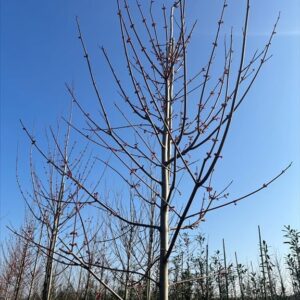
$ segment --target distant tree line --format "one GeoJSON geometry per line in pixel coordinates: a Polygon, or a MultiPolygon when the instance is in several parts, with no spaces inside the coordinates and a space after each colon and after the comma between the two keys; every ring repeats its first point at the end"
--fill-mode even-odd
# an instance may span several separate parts
{"type": "MultiPolygon", "coordinates": [[[[289,250],[283,260],[269,250],[269,245],[262,237],[259,227],[258,244],[258,258],[259,264],[250,262],[244,265],[239,259],[238,253],[234,253],[234,259],[230,260],[226,251],[226,247],[224,239],[222,249],[213,251],[209,247],[206,239],[202,234],[191,235],[183,233],[172,258],[169,276],[170,280],[170,299],[180,300],[199,299],[300,299],[300,231],[294,229],[289,226],[285,226],[283,231],[284,235],[284,243],[288,244],[289,250]]],[[[45,253],[40,247],[36,247],[32,242],[34,234],[40,237],[40,232],[33,222],[27,220],[19,232],[23,236],[12,234],[1,247],[0,284],[0,299],[11,300],[35,300],[42,299],[45,280],[47,276],[45,272],[49,257],[45,253]]],[[[116,298],[85,269],[75,265],[71,266],[58,261],[54,257],[50,299],[63,300],[114,299],[116,298]]],[[[97,275],[101,277],[103,281],[113,287],[123,299],[158,299],[158,286],[151,283],[149,288],[146,280],[137,282],[130,276],[120,276],[115,272],[99,269],[97,275]]],[[[116,255],[117,248],[104,247],[100,249],[96,248],[91,249],[93,257],[112,257],[116,255]]],[[[130,260],[130,257],[122,257],[123,261],[130,260]]],[[[131,239],[130,232],[126,239],[131,239]]],[[[128,240],[123,243],[129,246],[128,240]]]]}

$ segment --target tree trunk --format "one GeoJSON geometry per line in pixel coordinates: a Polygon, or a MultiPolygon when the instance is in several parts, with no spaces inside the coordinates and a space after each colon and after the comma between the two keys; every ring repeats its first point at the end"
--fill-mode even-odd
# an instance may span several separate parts
{"type": "MultiPolygon", "coordinates": [[[[37,273],[38,261],[40,254],[40,248],[37,248],[37,251],[36,256],[34,262],[33,269],[31,274],[31,278],[30,282],[28,295],[27,300],[30,300],[34,286],[35,281],[37,273]]],[[[40,231],[40,233],[38,243],[40,244],[42,239],[43,231],[43,226],[42,224],[40,231]]]]}
{"type": "Polygon", "coordinates": [[[53,275],[53,258],[57,236],[58,230],[57,230],[59,218],[57,217],[56,217],[53,225],[51,234],[52,234],[48,251],[47,252],[46,268],[45,273],[45,277],[43,285],[42,296],[42,300],[49,300],[50,298],[51,286],[53,275]]]}
{"type": "Polygon", "coordinates": [[[168,300],[168,288],[169,290],[168,283],[168,260],[167,262],[166,257],[168,246],[168,230],[169,232],[168,223],[168,208],[165,202],[162,199],[161,204],[161,223],[160,244],[160,300],[168,300]]]}
{"type": "Polygon", "coordinates": [[[65,146],[65,150],[64,154],[65,162],[60,184],[60,188],[57,199],[57,204],[55,212],[52,226],[51,231],[51,235],[49,247],[47,253],[45,276],[42,293],[42,300],[49,300],[50,298],[51,288],[53,276],[53,259],[58,235],[60,218],[62,213],[63,207],[63,203],[62,201],[64,196],[65,188],[65,175],[68,170],[67,147],[67,143],[65,146]]]}
{"type": "Polygon", "coordinates": [[[26,260],[28,251],[28,241],[25,241],[25,244],[24,244],[22,253],[21,262],[19,266],[18,274],[17,278],[16,283],[14,294],[14,298],[15,300],[19,299],[19,297],[21,290],[21,286],[22,286],[25,269],[26,260]]]}
{"type": "MultiPolygon", "coordinates": [[[[161,200],[160,217],[160,296],[159,300],[168,300],[169,289],[168,278],[168,264],[167,253],[169,245],[169,204],[168,206],[170,187],[170,165],[169,163],[171,151],[171,136],[172,126],[171,122],[172,118],[172,108],[171,104],[173,88],[173,71],[172,69],[168,77],[165,81],[165,94],[164,113],[165,111],[164,120],[164,127],[162,139],[162,146],[161,150],[162,156],[162,167],[161,171],[162,175],[161,200]]],[[[173,51],[173,47],[172,32],[171,35],[171,40],[168,47],[170,48],[166,52],[168,53],[167,57],[171,57],[173,51]]]]}

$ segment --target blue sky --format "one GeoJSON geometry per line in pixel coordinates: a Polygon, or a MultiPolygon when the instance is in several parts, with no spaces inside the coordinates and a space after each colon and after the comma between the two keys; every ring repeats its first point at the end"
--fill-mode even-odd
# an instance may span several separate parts
{"type": "MultiPolygon", "coordinates": [[[[213,250],[220,246],[224,237],[230,253],[237,250],[241,259],[251,259],[257,254],[257,225],[261,226],[264,236],[275,249],[282,250],[282,228],[285,223],[300,229],[300,117],[300,1],[291,1],[268,0],[264,1],[254,0],[251,5],[248,47],[253,50],[263,46],[280,10],[281,18],[271,51],[273,57],[265,66],[248,97],[236,115],[224,152],[224,159],[219,166],[220,171],[216,179],[223,183],[234,180],[232,188],[233,195],[241,195],[261,185],[279,172],[293,160],[293,165],[286,174],[267,189],[233,207],[228,207],[210,214],[203,226],[203,231],[208,235],[213,250]]],[[[100,55],[98,45],[104,45],[109,51],[115,65],[121,65],[124,61],[120,54],[120,39],[115,1],[99,1],[94,0],[82,1],[75,0],[57,1],[21,1],[12,0],[1,2],[1,177],[1,196],[0,226],[1,238],[5,237],[7,224],[18,224],[23,218],[24,204],[16,184],[15,173],[16,158],[18,150],[20,160],[26,161],[29,151],[29,144],[22,131],[18,120],[22,119],[33,131],[42,137],[44,128],[55,123],[68,111],[69,97],[64,86],[65,82],[72,83],[79,95],[89,98],[92,94],[76,30],[75,16],[79,16],[88,47],[93,57],[98,76],[104,90],[104,96],[108,97],[114,91],[115,87],[100,55]]],[[[205,45],[210,42],[219,8],[220,1],[193,1],[190,10],[190,19],[197,18],[199,30],[195,32],[191,52],[191,61],[205,60],[207,56],[205,45]]],[[[226,29],[234,26],[235,40],[241,37],[241,18],[243,11],[242,1],[231,0],[225,20],[226,29]]]]}

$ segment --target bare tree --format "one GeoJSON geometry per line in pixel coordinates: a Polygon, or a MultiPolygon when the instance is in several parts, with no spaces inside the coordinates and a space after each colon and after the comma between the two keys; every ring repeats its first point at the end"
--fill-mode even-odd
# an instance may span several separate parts
{"type": "MultiPolygon", "coordinates": [[[[143,5],[137,1],[135,7],[129,7],[128,0],[117,0],[119,25],[128,78],[121,81],[108,52],[103,47],[101,50],[117,86],[121,101],[115,102],[103,98],[78,20],[78,32],[92,86],[99,105],[98,110],[87,111],[72,88],[66,87],[74,102],[85,118],[85,130],[66,122],[98,149],[97,159],[114,181],[118,177],[130,190],[134,209],[128,214],[118,207],[118,203],[107,197],[104,192],[93,188],[76,173],[71,171],[70,164],[64,149],[60,149],[63,166],[46,153],[27,129],[23,126],[33,145],[61,177],[61,182],[56,203],[58,215],[62,212],[61,204],[75,200],[61,200],[65,190],[65,179],[71,180],[86,197],[85,201],[80,201],[80,210],[75,208],[68,218],[75,217],[81,226],[85,243],[82,247],[77,247],[79,238],[74,236],[73,246],[62,241],[61,254],[64,258],[64,263],[82,266],[118,299],[123,299],[116,289],[102,280],[97,270],[105,269],[115,275],[125,274],[127,284],[130,278],[137,291],[147,282],[147,296],[150,300],[151,280],[159,289],[159,299],[166,300],[169,294],[169,262],[181,232],[198,227],[208,212],[236,203],[264,189],[285,172],[288,167],[271,179],[245,195],[231,200],[228,190],[230,184],[219,191],[214,184],[214,177],[235,113],[245,99],[263,66],[269,59],[269,49],[276,30],[278,18],[264,47],[260,51],[246,52],[247,32],[250,7],[250,0],[246,2],[241,39],[238,43],[237,52],[233,57],[234,43],[232,31],[222,42],[221,36],[227,4],[225,0],[222,6],[211,48],[206,62],[194,75],[188,72],[192,62],[188,59],[188,47],[197,22],[190,25],[186,18],[186,1],[180,0],[163,5],[160,14],[153,0],[143,5]],[[91,260],[90,245],[94,243],[95,235],[85,232],[84,211],[89,205],[98,210],[100,215],[106,215],[112,218],[111,224],[118,222],[131,233],[136,232],[137,237],[144,235],[144,239],[138,238],[132,247],[127,247],[132,252],[123,254],[128,259],[134,255],[137,263],[120,267],[117,262],[99,264],[97,260],[91,260]],[[153,257],[153,243],[155,235],[159,237],[159,256],[153,257]],[[156,267],[159,271],[158,281],[153,271],[156,267]],[[143,213],[146,206],[151,215],[143,213]],[[82,255],[82,250],[87,251],[87,256],[82,255]],[[110,159],[104,159],[106,152],[110,159]]],[[[56,241],[57,224],[61,221],[56,219],[51,222],[54,235],[50,240],[56,241]]],[[[111,236],[117,249],[120,245],[121,235],[111,236]]],[[[52,242],[48,247],[48,257],[55,252],[52,242]]]]}
{"type": "MultiPolygon", "coordinates": [[[[31,245],[36,247],[39,253],[45,255],[45,265],[44,280],[42,290],[42,300],[49,300],[51,297],[55,261],[61,263],[62,259],[61,253],[61,248],[65,242],[73,249],[76,246],[75,239],[81,236],[81,231],[77,228],[78,224],[78,214],[80,210],[88,201],[88,196],[81,192],[80,186],[71,182],[70,177],[75,176],[81,180],[82,184],[85,184],[87,179],[90,175],[95,161],[88,152],[87,146],[80,151],[76,151],[76,143],[71,142],[70,135],[71,126],[68,125],[65,132],[60,133],[61,129],[59,125],[57,132],[50,128],[48,142],[48,152],[43,156],[48,158],[42,169],[34,159],[34,146],[31,150],[29,162],[31,186],[31,191],[24,190],[18,174],[17,180],[22,194],[32,216],[40,227],[40,235],[28,241],[31,245]],[[54,166],[59,166],[59,170],[54,166]]],[[[68,121],[70,124],[71,118],[71,114],[68,121]]],[[[32,140],[32,146],[36,142],[32,140]]],[[[27,240],[26,236],[22,237],[27,240]]]]}
{"type": "Polygon", "coordinates": [[[3,295],[4,299],[15,299],[15,300],[29,298],[33,292],[35,287],[34,284],[34,278],[38,275],[38,270],[35,264],[36,258],[36,254],[30,242],[35,234],[35,224],[32,219],[26,217],[25,222],[18,231],[18,235],[11,235],[10,239],[7,240],[6,247],[2,247],[2,256],[3,262],[1,263],[0,290],[1,297],[3,295]],[[22,236],[26,237],[25,240],[22,236]]]}

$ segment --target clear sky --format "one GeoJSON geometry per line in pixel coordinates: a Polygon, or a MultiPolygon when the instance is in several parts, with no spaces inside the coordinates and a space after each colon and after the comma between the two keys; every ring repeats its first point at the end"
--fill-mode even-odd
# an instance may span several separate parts
{"type": "MultiPolygon", "coordinates": [[[[249,30],[249,50],[263,47],[280,10],[281,18],[271,51],[273,57],[265,66],[247,99],[236,115],[224,152],[224,159],[219,166],[221,170],[217,178],[223,182],[234,181],[232,187],[233,195],[241,195],[258,187],[278,173],[293,160],[293,165],[288,172],[267,189],[234,207],[232,206],[210,213],[202,229],[208,235],[212,249],[221,248],[221,239],[225,238],[230,252],[237,250],[242,259],[253,259],[257,253],[257,225],[261,226],[263,235],[274,249],[282,250],[282,226],[288,224],[300,230],[300,70],[300,2],[296,0],[283,1],[279,0],[252,0],[249,30]]],[[[26,1],[2,0],[1,5],[1,197],[0,225],[1,239],[5,237],[7,224],[19,224],[23,219],[24,204],[17,187],[15,172],[17,151],[21,160],[27,160],[29,151],[29,144],[17,120],[22,119],[32,130],[42,136],[44,128],[57,122],[68,110],[69,97],[64,86],[65,82],[72,83],[78,92],[88,98],[92,94],[76,30],[75,16],[79,16],[86,41],[95,61],[100,81],[105,89],[104,93],[108,96],[116,88],[112,83],[99,52],[98,45],[104,45],[108,49],[115,65],[121,65],[124,61],[120,54],[120,39],[115,1],[86,0],[44,1],[30,0],[26,1]]],[[[220,1],[187,1],[190,6],[189,15],[191,19],[197,18],[199,29],[195,33],[193,43],[195,51],[190,54],[193,62],[206,59],[205,45],[210,42],[220,8],[220,1]]],[[[241,37],[241,16],[244,8],[243,1],[231,0],[225,22],[226,29],[234,26],[235,40],[241,37]]]]}

